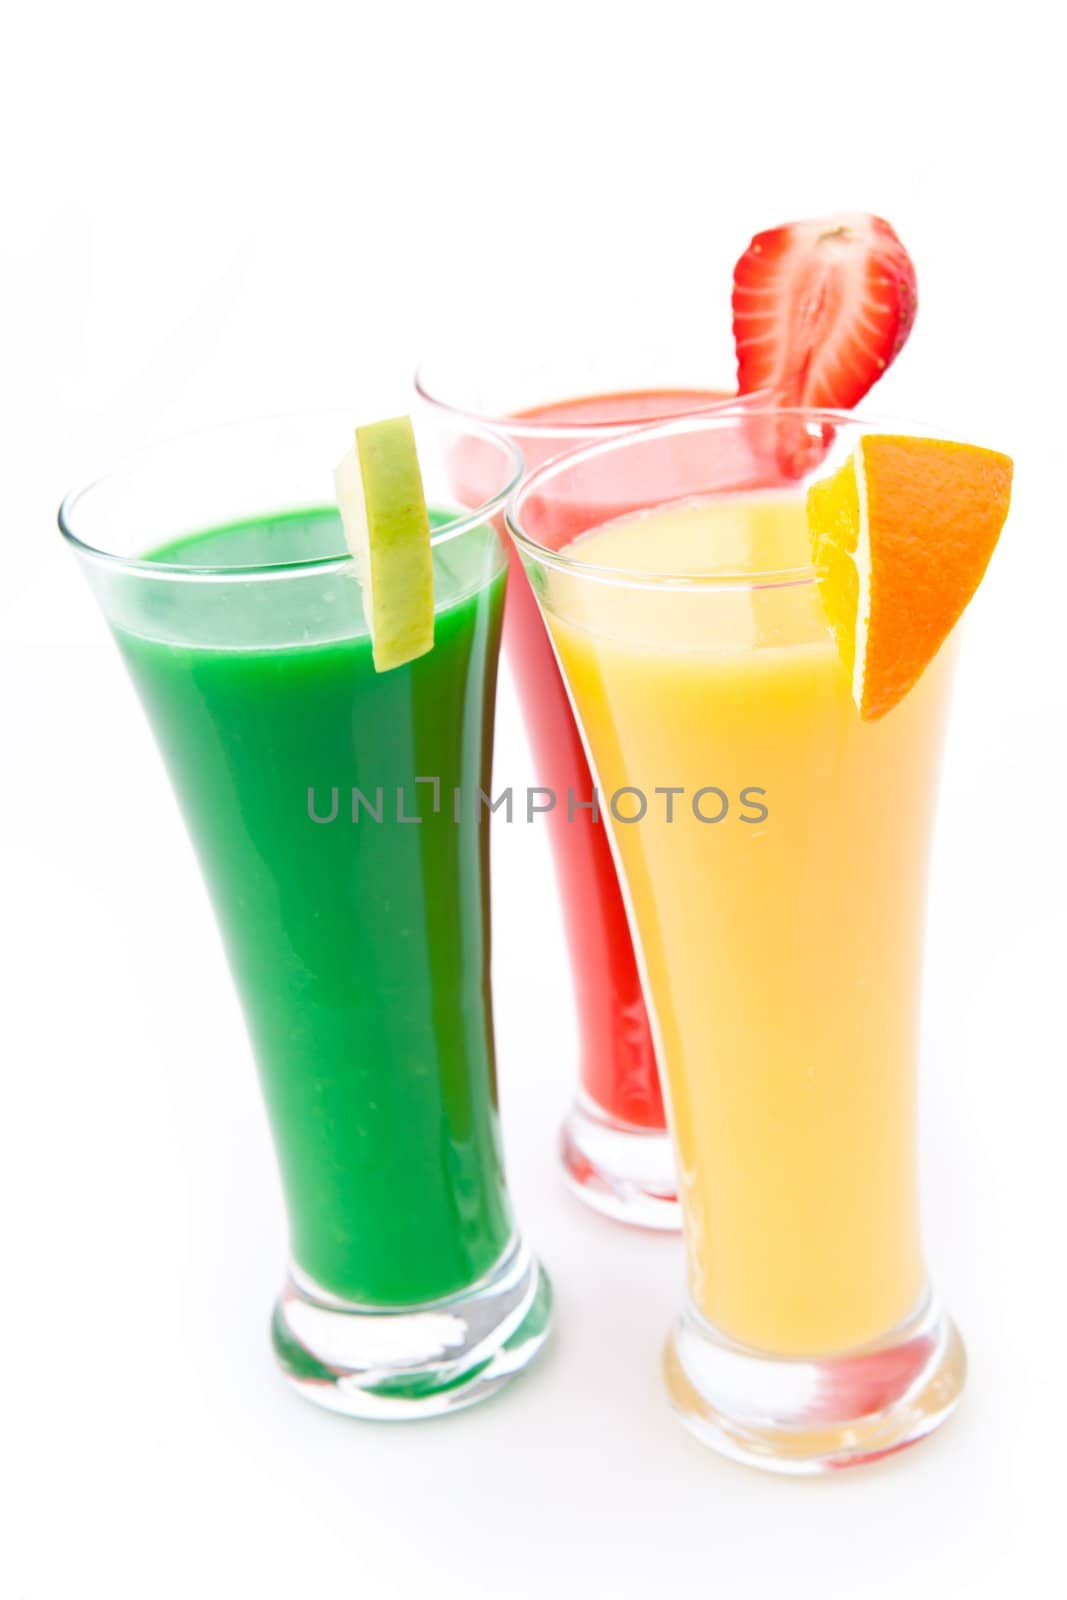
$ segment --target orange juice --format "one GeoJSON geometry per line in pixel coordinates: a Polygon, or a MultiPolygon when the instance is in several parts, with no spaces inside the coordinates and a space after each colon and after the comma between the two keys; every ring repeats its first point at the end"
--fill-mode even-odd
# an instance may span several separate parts
{"type": "Polygon", "coordinates": [[[582,561],[581,577],[559,566],[545,575],[540,598],[589,743],[642,957],[678,1162],[691,1294],[700,1313],[736,1342],[779,1355],[832,1354],[878,1339],[906,1318],[924,1294],[916,1183],[916,1053],[926,864],[953,653],[946,648],[903,702],[879,722],[861,723],[817,597],[802,497],[783,491],[683,503],[613,522],[584,534],[563,552],[582,561]],[[592,582],[589,565],[617,571],[592,582]]]}

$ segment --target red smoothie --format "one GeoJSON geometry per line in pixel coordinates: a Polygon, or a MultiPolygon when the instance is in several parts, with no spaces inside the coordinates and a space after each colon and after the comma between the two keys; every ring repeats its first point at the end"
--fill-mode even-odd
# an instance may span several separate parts
{"type": "MultiPolygon", "coordinates": [[[[581,1040],[580,1079],[583,1092],[609,1120],[647,1131],[663,1130],[665,1123],[655,1057],[631,938],[606,828],[587,808],[568,811],[568,792],[580,803],[591,801],[594,784],[570,704],[546,631],[517,553],[513,550],[505,608],[504,639],[518,689],[539,783],[557,793],[556,807],[545,816],[554,852],[573,976],[581,1040]]],[[[528,472],[552,458],[613,431],[721,404],[729,396],[711,391],[675,389],[579,397],[534,408],[494,422],[522,448],[528,472]]],[[[576,528],[596,525],[633,507],[625,482],[619,482],[618,505],[575,504],[576,528]]]]}

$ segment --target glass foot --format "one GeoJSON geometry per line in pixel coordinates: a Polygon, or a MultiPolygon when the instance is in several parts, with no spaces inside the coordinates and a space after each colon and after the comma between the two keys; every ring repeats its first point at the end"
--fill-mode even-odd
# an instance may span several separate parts
{"type": "Polygon", "coordinates": [[[665,1350],[664,1373],[671,1401],[686,1427],[708,1446],[739,1462],[782,1474],[811,1475],[875,1461],[917,1442],[946,1420],[959,1400],[966,1374],[966,1355],[958,1331],[932,1298],[923,1308],[882,1342],[845,1355],[819,1359],[771,1357],[729,1342],[689,1306],[677,1323],[665,1350]]]}
{"type": "Polygon", "coordinates": [[[273,1348],[286,1379],[306,1398],[323,1407],[350,1416],[374,1420],[420,1419],[444,1414],[487,1399],[528,1365],[544,1342],[550,1325],[551,1291],[547,1276],[522,1242],[514,1244],[486,1278],[454,1297],[400,1310],[355,1305],[329,1296],[292,1267],[275,1308],[272,1327],[273,1348]]]}
{"type": "Polygon", "coordinates": [[[616,1220],[651,1229],[678,1230],[682,1227],[670,1137],[664,1130],[646,1130],[610,1121],[587,1101],[578,1100],[561,1128],[561,1157],[566,1177],[573,1191],[590,1207],[616,1220]]]}

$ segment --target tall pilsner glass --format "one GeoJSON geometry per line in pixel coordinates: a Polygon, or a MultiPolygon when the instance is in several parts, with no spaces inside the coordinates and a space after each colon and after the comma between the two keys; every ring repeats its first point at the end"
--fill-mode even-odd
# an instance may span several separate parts
{"type": "Polygon", "coordinates": [[[501,1161],[489,979],[488,820],[478,794],[489,789],[495,688],[506,560],[494,523],[522,468],[515,447],[487,433],[463,435],[480,462],[484,496],[463,504],[443,476],[454,443],[440,427],[416,433],[434,527],[435,645],[430,653],[394,671],[375,672],[358,580],[332,500],[332,466],[352,444],[350,418],[315,416],[226,427],[146,452],[64,503],[60,521],[109,623],[152,725],[204,870],[257,1059],[286,1199],[291,1261],[273,1319],[274,1349],[285,1376],[306,1396],[338,1412],[383,1419],[436,1414],[488,1396],[535,1354],[548,1328],[548,1284],[514,1228],[501,1161]]]}
{"type": "Polygon", "coordinates": [[[964,1349],[926,1279],[920,1241],[916,1161],[916,1060],[927,860],[955,647],[949,642],[908,697],[879,722],[861,722],[820,606],[803,510],[806,482],[836,468],[857,443],[864,424],[847,416],[756,412],[679,420],[576,452],[530,476],[515,499],[509,519],[583,727],[635,931],[665,1085],[686,1237],[688,1297],[666,1349],[666,1380],[673,1404],[693,1431],[723,1453],[782,1472],[811,1472],[871,1459],[913,1442],[936,1426],[956,1404],[965,1374],[964,1349]],[[580,513],[625,483],[630,505],[598,531],[580,513]],[[787,476],[776,463],[808,460],[806,479],[787,476]]]}
{"type": "MultiPolygon", "coordinates": [[[[516,684],[538,777],[555,798],[544,818],[552,844],[575,996],[580,1042],[578,1092],[560,1131],[563,1168],[571,1187],[587,1204],[622,1221],[667,1230],[680,1226],[673,1167],[653,1043],[625,907],[605,830],[593,820],[589,807],[593,781],[571,704],[521,563],[514,557],[505,610],[504,643],[516,684]]],[[[487,423],[519,444],[528,472],[571,450],[617,435],[634,426],[739,403],[731,389],[709,387],[700,369],[702,345],[693,339],[675,350],[658,340],[644,351],[628,337],[605,349],[551,351],[551,341],[524,351],[511,340],[485,351],[483,339],[464,340],[454,355],[439,354],[421,366],[416,381],[420,396],[451,419],[487,423]]],[[[624,484],[616,475],[609,487],[611,499],[580,508],[589,521],[607,519],[624,484]]],[[[468,460],[458,453],[453,478],[470,493],[478,491],[468,460]]]]}

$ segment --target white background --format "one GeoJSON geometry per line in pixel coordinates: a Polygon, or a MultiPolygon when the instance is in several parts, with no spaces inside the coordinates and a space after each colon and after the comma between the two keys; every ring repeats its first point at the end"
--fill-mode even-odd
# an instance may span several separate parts
{"type": "MultiPolygon", "coordinates": [[[[554,3],[144,4],[39,0],[8,21],[0,57],[0,376],[3,562],[0,568],[0,875],[3,1003],[0,1024],[2,1506],[0,1592],[17,1600],[63,1597],[545,1594],[891,1596],[1064,1593],[1063,1507],[1067,876],[1064,807],[1064,227],[1061,51],[1030,4],[554,3]],[[925,1050],[924,1203],[931,1265],[970,1343],[971,1379],[959,1417],[920,1449],[865,1472],[814,1484],[769,1480],[707,1454],[674,1423],[659,1388],[658,1349],[682,1288],[678,1243],[621,1231],[581,1210],[558,1182],[553,1137],[572,1085],[575,1036],[543,831],[515,826],[495,836],[495,960],[505,1133],[517,1208],[556,1281],[559,1337],[542,1364],[494,1404],[446,1421],[397,1430],[341,1422],[291,1397],[272,1369],[266,1323],[283,1256],[283,1221],[251,1061],[196,868],[131,687],[53,522],[61,491],[134,444],[216,418],[334,404],[374,413],[393,403],[418,355],[476,309],[502,349],[531,320],[558,339],[686,337],[707,350],[708,382],[724,376],[731,262],[756,228],[845,206],[870,208],[892,219],[919,264],[921,311],[914,337],[877,403],[1013,450],[1019,465],[1014,515],[969,624],[943,799],[933,896],[925,1050]]],[[[496,781],[531,780],[511,687],[504,684],[496,781]]]]}

